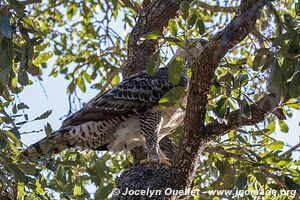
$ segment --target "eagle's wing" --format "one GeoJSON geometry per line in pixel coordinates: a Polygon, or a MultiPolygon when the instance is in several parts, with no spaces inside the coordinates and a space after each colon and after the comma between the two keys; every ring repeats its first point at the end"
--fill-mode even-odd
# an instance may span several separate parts
{"type": "Polygon", "coordinates": [[[168,81],[168,68],[160,68],[157,73],[153,76],[149,76],[145,71],[140,72],[134,75],[129,77],[91,102],[85,107],[70,116],[64,120],[62,127],[65,127],[71,125],[77,125],[89,121],[98,121],[103,120],[116,115],[126,114],[134,112],[140,112],[144,111],[153,106],[158,104],[159,100],[166,92],[175,87],[180,86],[187,86],[187,78],[183,75],[179,83],[180,84],[175,85],[168,81]]]}

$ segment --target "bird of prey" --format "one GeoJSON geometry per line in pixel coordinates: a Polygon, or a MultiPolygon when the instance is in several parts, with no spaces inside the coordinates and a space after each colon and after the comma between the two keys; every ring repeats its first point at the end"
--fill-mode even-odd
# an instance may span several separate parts
{"type": "MultiPolygon", "coordinates": [[[[169,81],[168,74],[168,67],[163,67],[158,70],[156,74],[152,76],[148,75],[146,71],[139,72],[125,79],[114,87],[94,99],[87,105],[64,120],[60,129],[56,131],[49,136],[28,147],[28,148],[20,154],[28,160],[34,161],[49,153],[58,153],[66,149],[77,147],[75,148],[98,150],[110,150],[116,152],[126,149],[129,150],[142,145],[145,149],[148,158],[141,163],[154,163],[169,164],[168,159],[160,149],[159,142],[166,134],[168,134],[178,127],[184,116],[184,111],[177,105],[163,109],[159,105],[159,101],[162,96],[172,89],[178,87],[186,87],[188,84],[188,78],[186,74],[186,68],[182,73],[180,80],[178,84],[174,84],[169,81]]],[[[200,49],[206,44],[206,40],[200,40],[200,49]]]]}

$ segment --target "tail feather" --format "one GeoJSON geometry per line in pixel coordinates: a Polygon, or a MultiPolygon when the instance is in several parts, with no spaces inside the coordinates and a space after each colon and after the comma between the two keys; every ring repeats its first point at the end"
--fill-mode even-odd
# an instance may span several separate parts
{"type": "Polygon", "coordinates": [[[20,155],[23,159],[28,160],[34,161],[39,159],[43,156],[52,153],[57,153],[61,152],[66,149],[72,148],[74,147],[83,149],[106,150],[113,139],[113,135],[112,133],[116,131],[116,127],[120,125],[129,116],[110,118],[106,120],[96,122],[92,121],[77,125],[73,126],[69,126],[62,128],[55,132],[49,137],[43,139],[30,146],[24,151],[20,155]]]}
{"type": "Polygon", "coordinates": [[[20,154],[20,157],[26,160],[34,161],[39,159],[43,156],[49,154],[47,153],[52,153],[56,154],[59,153],[68,148],[74,147],[78,138],[71,133],[72,132],[72,128],[67,127],[59,130],[55,132],[49,137],[44,138],[41,140],[35,143],[30,146],[20,154]]]}

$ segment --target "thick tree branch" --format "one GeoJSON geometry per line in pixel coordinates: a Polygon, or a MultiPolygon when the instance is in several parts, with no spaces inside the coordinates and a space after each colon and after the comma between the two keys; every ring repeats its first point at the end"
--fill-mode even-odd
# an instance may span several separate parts
{"type": "MultiPolygon", "coordinates": [[[[158,189],[163,191],[166,188],[181,189],[190,188],[194,177],[195,168],[200,154],[210,140],[207,136],[208,127],[204,126],[205,115],[208,100],[207,95],[211,87],[214,72],[223,56],[233,47],[240,42],[254,29],[255,23],[259,15],[261,10],[268,0],[243,0],[233,20],[221,31],[214,36],[209,42],[202,53],[194,58],[193,70],[193,74],[190,82],[189,93],[184,132],[181,138],[178,152],[174,156],[171,169],[162,166],[152,165],[145,166],[137,165],[125,171],[120,178],[117,185],[121,192],[125,192],[128,189],[149,189],[158,189]]],[[[145,68],[147,61],[157,49],[158,45],[157,41],[146,41],[138,46],[137,42],[142,35],[154,30],[162,30],[163,25],[167,23],[170,17],[175,16],[176,12],[179,8],[181,1],[165,0],[159,0],[151,3],[144,11],[133,30],[129,39],[128,54],[128,62],[123,74],[126,76],[145,68]]],[[[115,199],[141,199],[141,196],[125,196],[119,195],[112,198],[115,199]]],[[[171,197],[151,197],[142,196],[142,199],[174,199],[178,198],[177,196],[171,197]]],[[[216,134],[215,132],[211,137],[216,134]]]]}
{"type": "MultiPolygon", "coordinates": [[[[131,32],[128,43],[128,59],[125,67],[123,71],[123,76],[127,77],[133,74],[146,68],[149,58],[158,50],[159,46],[158,41],[154,40],[147,40],[140,44],[138,44],[139,39],[144,35],[154,30],[163,32],[163,27],[168,24],[169,19],[175,17],[180,5],[183,0],[157,0],[150,3],[151,4],[144,3],[146,6],[142,11],[138,20],[136,24],[131,32]]],[[[132,150],[132,152],[135,161],[139,161],[145,158],[145,154],[140,146],[132,150]]],[[[171,156],[175,148],[169,149],[165,148],[164,153],[171,156]]],[[[168,138],[162,140],[160,144],[164,146],[168,146],[168,138]]]]}
{"type": "Polygon", "coordinates": [[[215,138],[223,135],[230,131],[238,128],[239,127],[250,125],[254,125],[264,120],[264,117],[275,109],[278,105],[276,97],[274,94],[267,94],[255,103],[250,106],[250,111],[252,115],[253,116],[249,119],[241,116],[241,111],[242,110],[238,109],[230,113],[228,119],[228,123],[226,124],[221,124],[216,120],[209,124],[205,126],[204,131],[205,135],[203,137],[210,141],[215,139],[215,138]]]}
{"type": "Polygon", "coordinates": [[[227,7],[219,6],[211,5],[207,3],[200,1],[198,1],[197,4],[201,7],[212,12],[223,12],[230,13],[234,13],[239,9],[236,7],[227,7]]]}
{"type": "Polygon", "coordinates": [[[211,87],[214,73],[221,59],[228,51],[230,49],[240,42],[254,29],[256,21],[262,8],[267,2],[267,0],[243,0],[234,18],[223,30],[219,32],[211,39],[206,47],[199,57],[195,58],[195,61],[192,67],[193,69],[193,74],[190,81],[189,94],[185,122],[185,128],[181,138],[177,155],[173,161],[172,169],[171,184],[173,188],[180,189],[188,188],[191,186],[194,176],[196,165],[201,152],[209,140],[205,136],[206,132],[204,126],[206,109],[208,101],[207,95],[211,87]]]}
{"type": "Polygon", "coordinates": [[[163,32],[163,27],[168,23],[169,19],[175,17],[180,5],[183,0],[155,0],[157,1],[152,1],[149,5],[145,7],[140,16],[130,35],[128,43],[128,58],[126,66],[123,72],[123,74],[126,78],[132,74],[142,70],[146,68],[149,58],[158,50],[159,46],[158,41],[154,40],[147,40],[140,44],[138,44],[139,39],[144,35],[155,30],[163,32]]]}

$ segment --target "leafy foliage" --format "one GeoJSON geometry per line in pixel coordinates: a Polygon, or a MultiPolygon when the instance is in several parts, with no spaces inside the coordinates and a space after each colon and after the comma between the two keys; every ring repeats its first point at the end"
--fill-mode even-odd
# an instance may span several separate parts
{"type": "MultiPolygon", "coordinates": [[[[114,155],[92,152],[82,152],[66,151],[59,156],[45,159],[42,164],[19,162],[17,155],[22,149],[21,136],[20,128],[25,124],[48,118],[52,111],[46,111],[41,115],[31,119],[26,113],[29,108],[26,104],[16,100],[17,95],[28,85],[32,84],[34,79],[41,80],[42,71],[47,68],[51,69],[51,76],[69,80],[69,86],[65,89],[69,95],[76,95],[77,90],[84,92],[90,87],[102,92],[122,80],[120,73],[126,61],[126,47],[128,39],[128,33],[132,28],[138,15],[136,11],[141,8],[124,0],[86,1],[50,0],[41,2],[37,0],[6,0],[0,2],[0,123],[0,189],[19,199],[50,198],[59,193],[62,199],[76,199],[93,197],[97,199],[106,199],[114,186],[115,177],[132,162],[125,153],[114,155]],[[91,185],[97,186],[95,194],[90,194],[87,188],[91,185]],[[56,59],[54,66],[48,66],[47,62],[53,55],[56,59]],[[125,31],[122,36],[119,31],[125,31]]],[[[273,6],[265,9],[252,34],[240,44],[228,53],[216,71],[212,87],[208,95],[209,101],[206,124],[216,119],[221,123],[227,123],[229,113],[239,108],[241,117],[251,119],[250,106],[267,92],[274,93],[277,97],[279,108],[287,117],[292,118],[294,110],[299,110],[300,82],[300,59],[299,3],[290,0],[282,2],[272,2],[273,6]]],[[[300,161],[293,156],[292,151],[286,150],[286,143],[273,138],[274,133],[283,134],[293,134],[285,122],[274,114],[269,114],[263,122],[252,127],[242,127],[232,131],[227,135],[206,149],[197,171],[194,186],[204,192],[210,189],[254,189],[259,186],[263,188],[300,190],[299,169],[300,161]]],[[[185,59],[179,56],[169,62],[170,53],[180,48],[190,52],[196,47],[188,39],[203,37],[210,38],[233,18],[233,13],[217,12],[205,8],[197,1],[190,2],[184,1],[180,7],[181,16],[169,20],[168,27],[169,31],[163,33],[155,31],[149,33],[142,37],[139,42],[146,40],[157,39],[162,43],[162,48],[151,58],[147,68],[149,74],[154,74],[161,65],[170,65],[169,78],[174,83],[178,82],[185,59]]],[[[175,104],[184,90],[180,88],[169,91],[159,102],[164,107],[175,104]]],[[[48,122],[44,129],[48,136],[53,130],[48,122]]],[[[239,2],[228,1],[225,6],[237,7],[239,2]]],[[[213,0],[208,2],[215,6],[218,1],[213,0]]],[[[173,135],[178,138],[182,128],[173,135]]],[[[42,130],[31,130],[36,133],[42,130]]]]}

